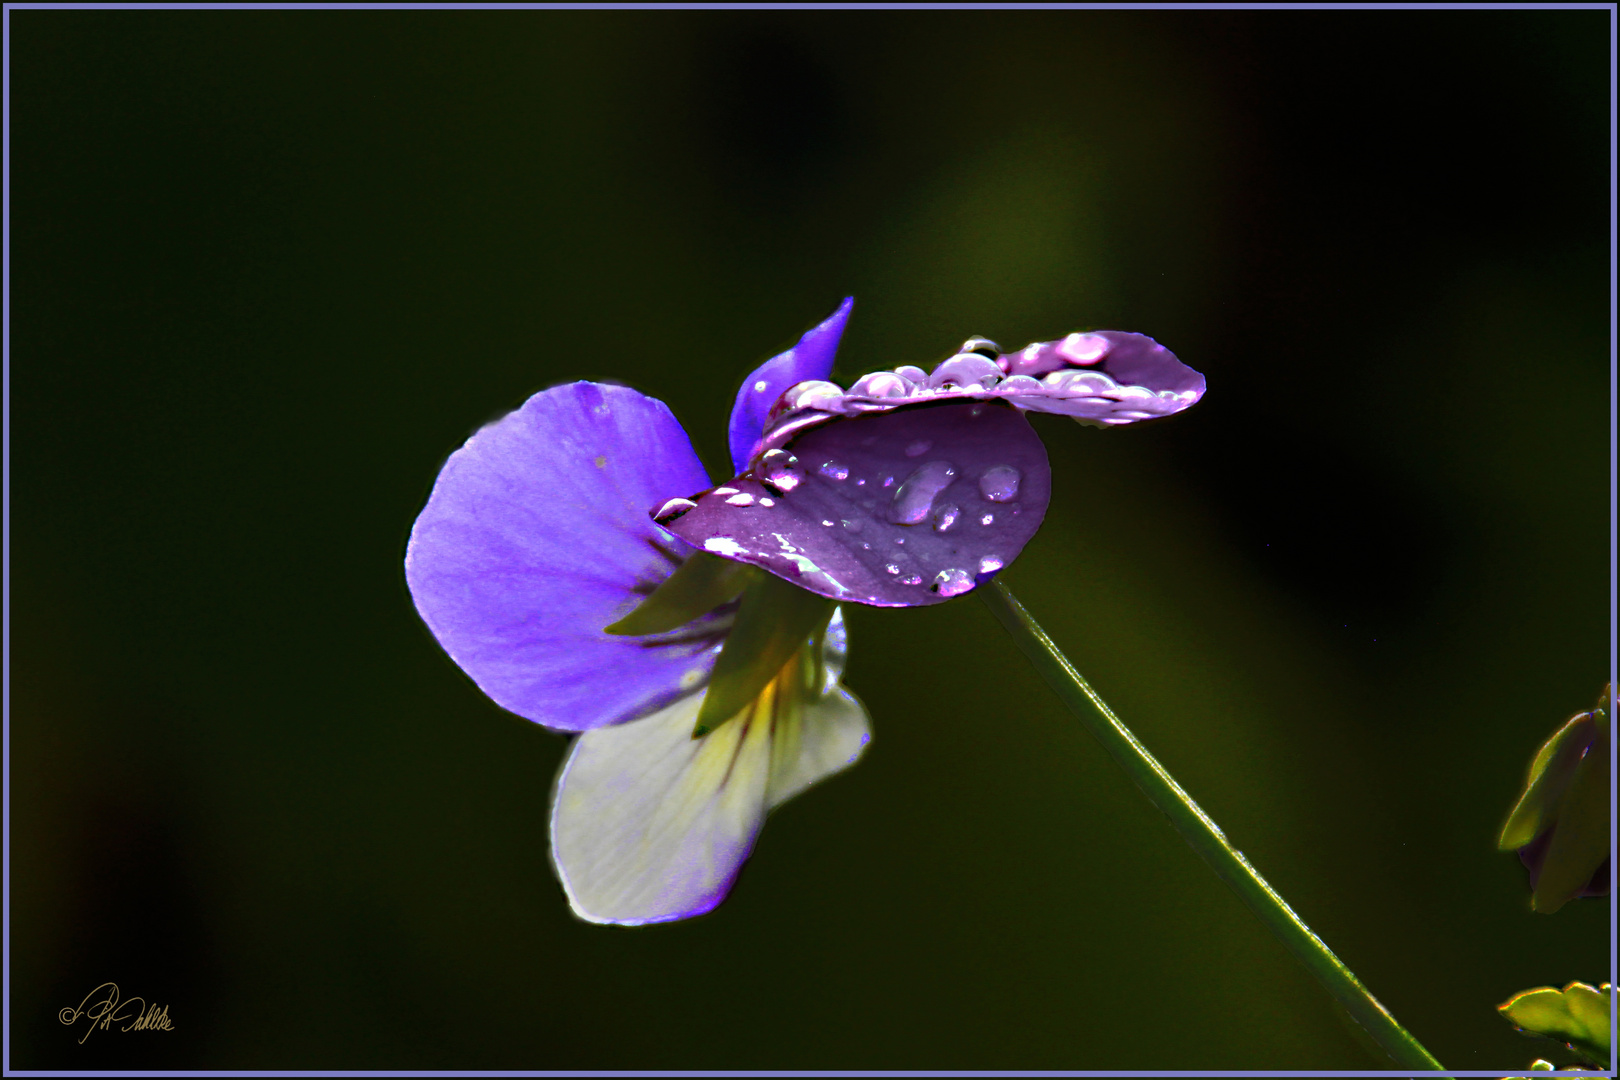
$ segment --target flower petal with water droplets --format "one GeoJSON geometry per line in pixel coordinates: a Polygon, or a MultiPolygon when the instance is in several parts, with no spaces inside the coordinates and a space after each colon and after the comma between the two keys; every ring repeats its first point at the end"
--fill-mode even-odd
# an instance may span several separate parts
{"type": "Polygon", "coordinates": [[[739,505],[718,490],[692,496],[695,505],[667,524],[672,531],[696,547],[763,568],[807,590],[837,600],[892,607],[936,604],[982,583],[986,561],[1009,565],[1038,529],[1050,498],[1050,469],[1044,447],[1025,416],[1001,403],[954,400],[935,405],[847,418],[811,427],[785,447],[797,471],[793,486],[764,507],[758,497],[771,493],[753,472],[724,484],[724,491],[755,495],[749,506],[739,505]]]}

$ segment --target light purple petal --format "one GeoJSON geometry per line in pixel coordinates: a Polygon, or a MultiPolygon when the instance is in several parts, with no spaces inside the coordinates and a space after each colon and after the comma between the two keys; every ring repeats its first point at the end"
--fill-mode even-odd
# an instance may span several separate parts
{"type": "Polygon", "coordinates": [[[413,530],[405,560],[407,582],[421,616],[450,656],[499,706],[549,727],[575,731],[614,724],[655,711],[706,682],[730,616],[713,615],[679,631],[648,638],[614,637],[601,632],[661,582],[690,550],[648,518],[648,508],[709,482],[685,434],[664,404],[624,387],[578,382],[537,393],[516,411],[482,429],[449,457],[413,530]]]}
{"type": "MultiPolygon", "coordinates": [[[[871,737],[864,707],[832,678],[794,701],[775,694],[771,709],[747,710],[700,739],[691,738],[701,696],[691,695],[657,714],[625,724],[584,733],[576,739],[556,783],[551,822],[553,860],[575,913],[591,922],[635,925],[702,915],[723,900],[751,849],[767,811],[858,759],[871,737]]],[[[830,635],[823,661],[831,669],[830,635]]],[[[842,624],[833,616],[842,650],[842,624]]]]}
{"type": "Polygon", "coordinates": [[[1044,447],[1025,416],[1001,403],[958,400],[816,424],[780,448],[764,452],[749,472],[694,499],[663,519],[674,534],[712,553],[756,565],[822,596],[885,607],[931,605],[972,589],[1013,560],[1038,529],[1050,496],[1050,471],[1044,447]]]}
{"type": "Polygon", "coordinates": [[[805,334],[794,347],[765,362],[747,377],[738,393],[729,422],[729,442],[735,468],[739,473],[745,469],[763,432],[766,419],[772,405],[783,392],[795,384],[809,380],[825,380],[831,372],[837,348],[853,304],[853,297],[847,297],[831,316],[805,334]]]}
{"type": "MultiPolygon", "coordinates": [[[[946,359],[929,374],[911,366],[865,375],[846,391],[819,378],[794,385],[778,399],[767,418],[767,432],[755,454],[783,446],[806,429],[835,416],[856,416],[946,400],[1002,400],[1022,409],[1066,415],[1089,425],[1114,426],[1171,415],[1195,404],[1205,392],[1205,377],[1180,362],[1171,352],[1144,335],[1114,331],[1097,331],[1030,345],[1016,352],[993,358],[971,349],[946,359]]],[[[984,339],[969,339],[968,347],[984,339]]]]}

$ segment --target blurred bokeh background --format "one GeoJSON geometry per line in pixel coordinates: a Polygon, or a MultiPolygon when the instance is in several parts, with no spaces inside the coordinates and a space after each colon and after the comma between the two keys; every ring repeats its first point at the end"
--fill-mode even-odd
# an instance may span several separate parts
{"type": "Polygon", "coordinates": [[[1607,978],[1609,900],[1532,916],[1521,866],[1492,845],[1538,742],[1595,696],[1608,672],[1608,34],[1606,11],[1442,12],[11,12],[11,1059],[13,1068],[1375,1068],[1385,1064],[1058,705],[973,597],[919,611],[852,610],[849,684],[871,709],[876,735],[864,763],[776,813],[730,900],[709,918],[632,931],[573,920],[547,862],[545,811],[566,739],[498,710],[445,657],[414,614],[400,568],[405,538],[444,457],[479,426],[561,380],[618,379],[668,402],[720,476],[724,419],[740,376],[855,294],[838,374],[937,360],[973,333],[1013,346],[1094,326],[1147,332],[1209,377],[1207,400],[1175,420],[1106,433],[1040,417],[1054,465],[1054,510],[1007,580],[1094,683],[1317,931],[1448,1067],[1517,1070],[1552,1047],[1514,1035],[1493,1007],[1521,988],[1607,978]],[[77,1036],[55,1014],[104,980],[167,1006],[175,1031],[77,1036]]]}

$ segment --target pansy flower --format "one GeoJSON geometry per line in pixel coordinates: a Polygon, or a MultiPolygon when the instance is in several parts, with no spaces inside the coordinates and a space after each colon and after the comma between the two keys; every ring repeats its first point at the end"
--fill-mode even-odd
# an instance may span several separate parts
{"type": "Polygon", "coordinates": [[[448,459],[408,541],[405,573],[419,613],[450,656],[497,705],[550,728],[579,733],[557,778],[550,821],[553,860],[575,913],[594,922],[629,924],[669,921],[706,912],[724,899],[769,809],[857,760],[870,739],[867,712],[840,683],[846,647],[839,600],[894,608],[941,602],[986,581],[1015,557],[1039,526],[1051,491],[1048,459],[1023,410],[1055,412],[1105,427],[1180,411],[1203,394],[1203,379],[1145,336],[1108,332],[1077,334],[1003,356],[987,339],[972,339],[930,374],[909,366],[865,376],[846,391],[826,381],[853,302],[847,299],[833,315],[751,374],[736,397],[728,431],[736,477],[715,487],[667,406],[626,387],[579,382],[544,391],[476,434],[448,459]]]}

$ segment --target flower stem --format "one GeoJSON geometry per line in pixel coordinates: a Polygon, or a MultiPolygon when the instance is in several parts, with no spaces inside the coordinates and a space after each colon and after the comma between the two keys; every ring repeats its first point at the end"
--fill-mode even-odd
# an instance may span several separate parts
{"type": "Polygon", "coordinates": [[[1290,907],[1095,692],[1020,603],[1000,582],[976,590],[1043,678],[1188,843],[1283,944],[1403,1069],[1440,1070],[1444,1067],[1378,1002],[1362,983],[1290,907]]]}

